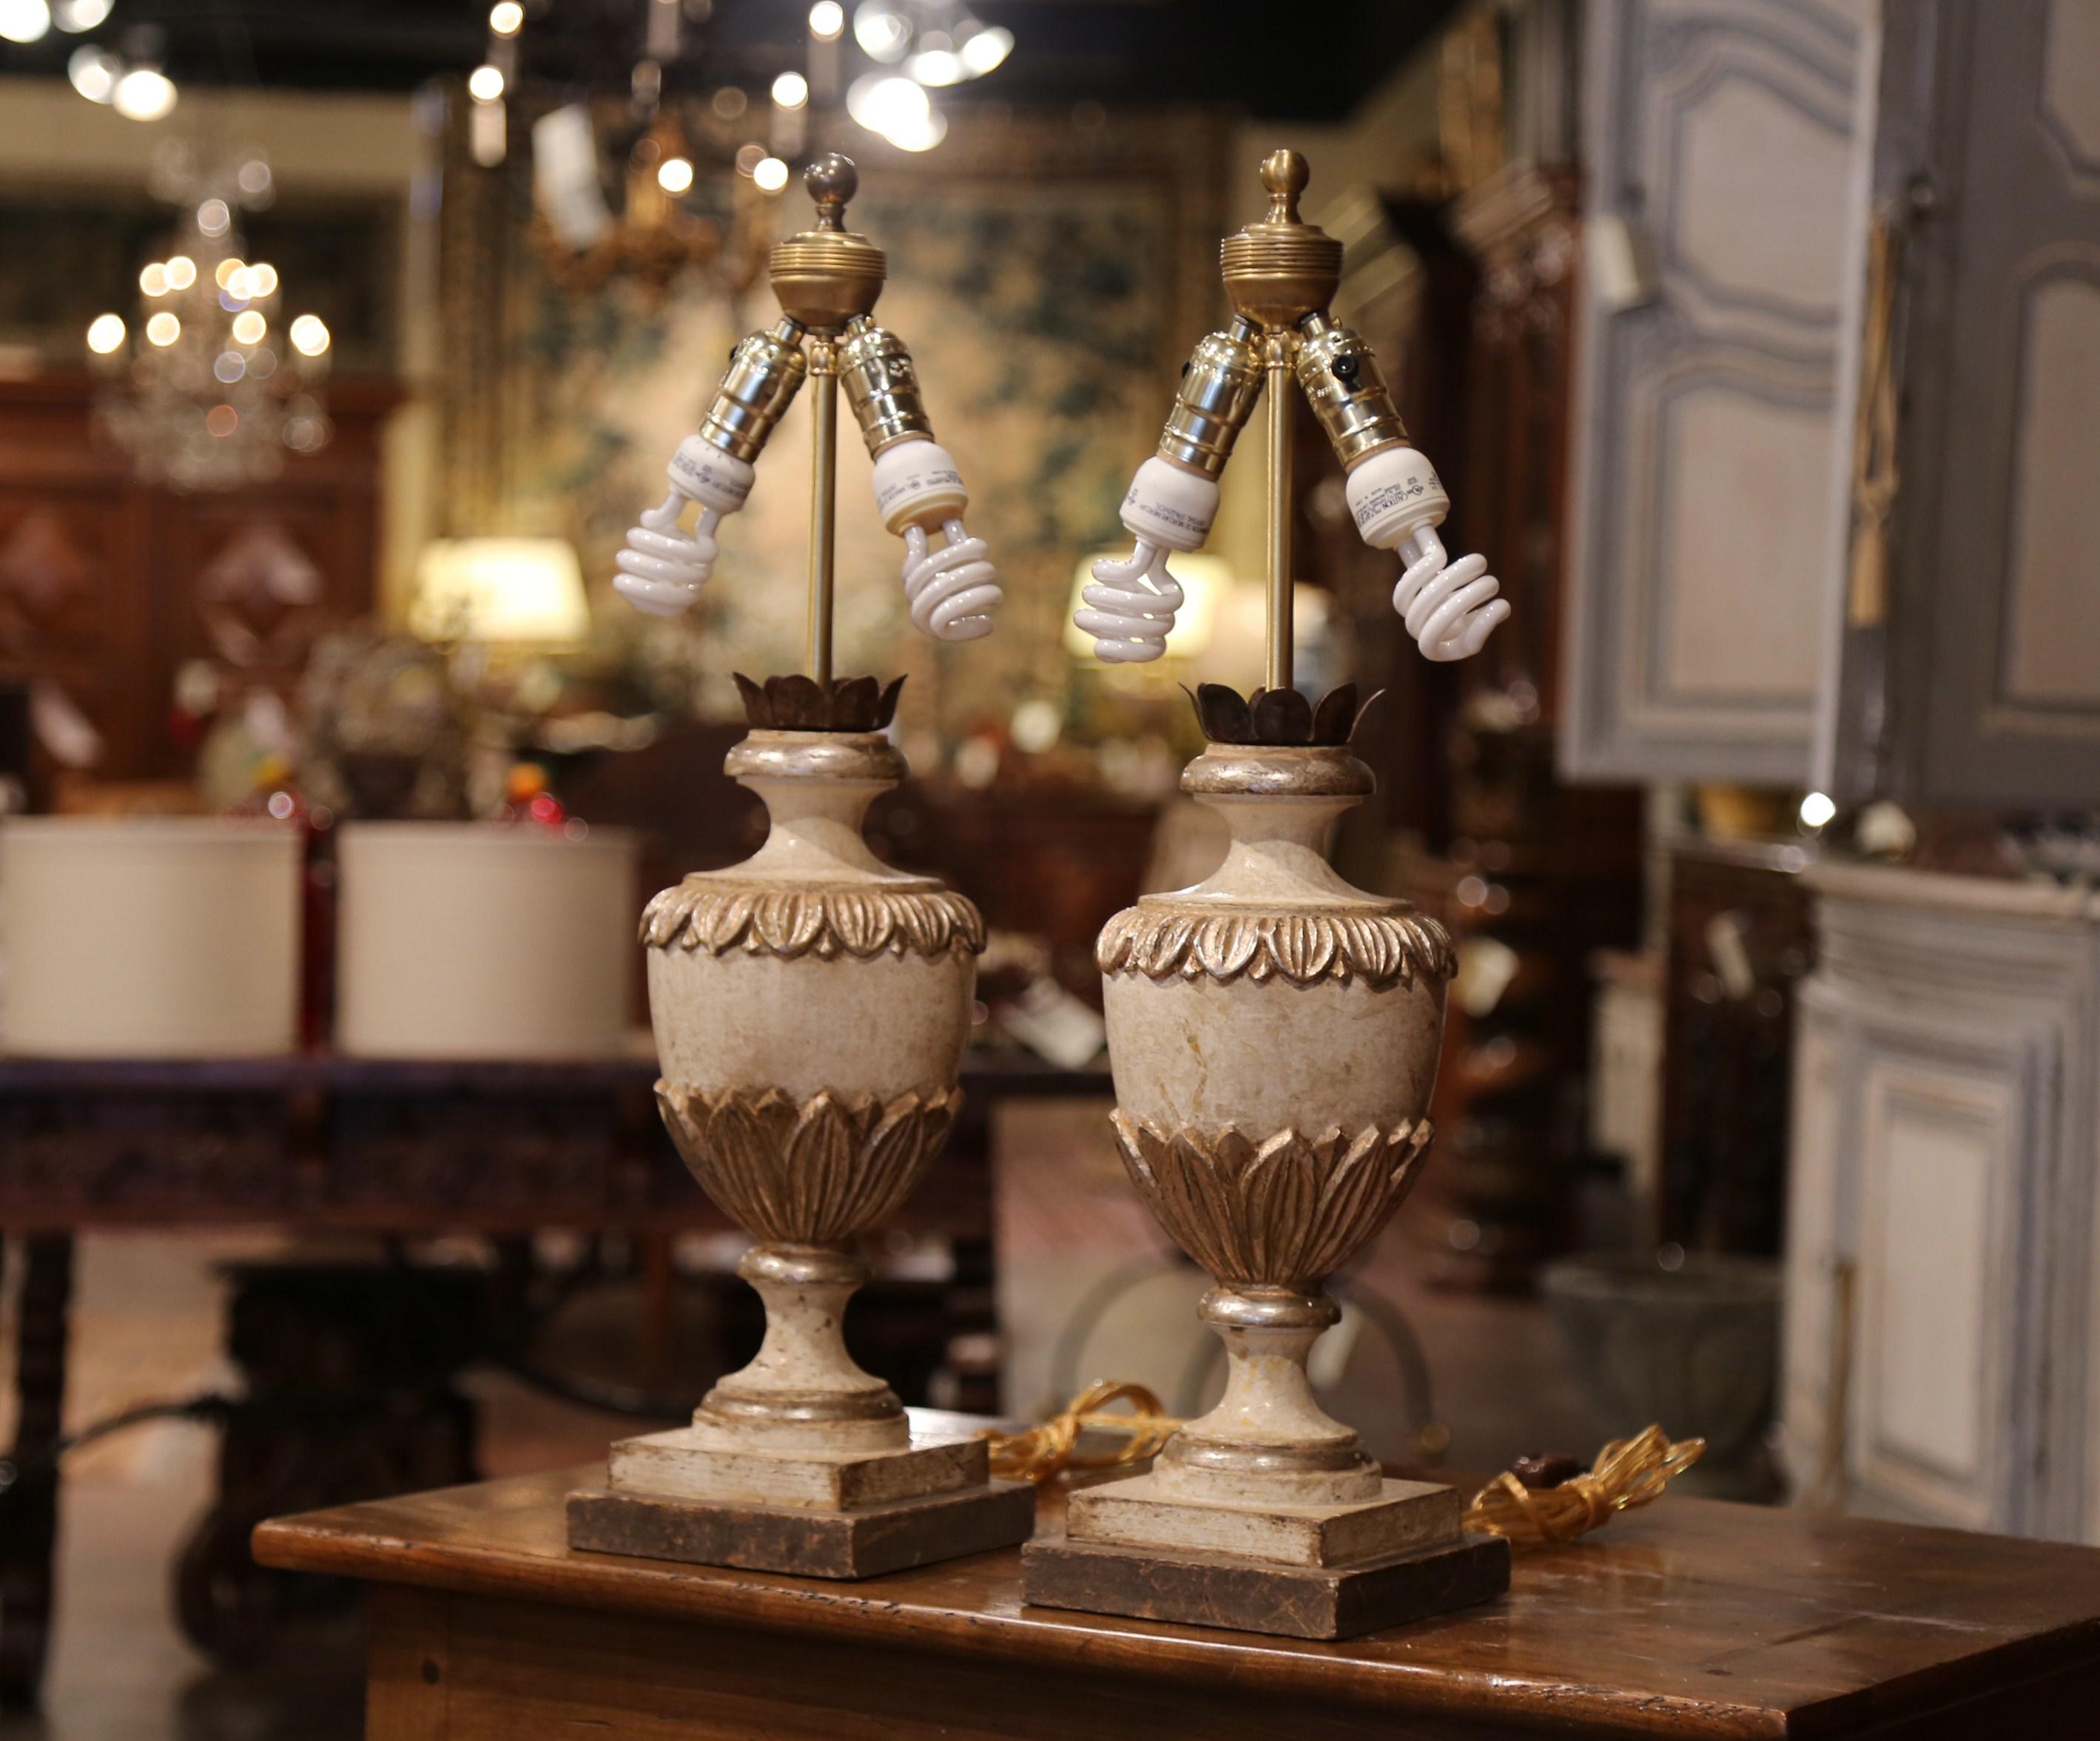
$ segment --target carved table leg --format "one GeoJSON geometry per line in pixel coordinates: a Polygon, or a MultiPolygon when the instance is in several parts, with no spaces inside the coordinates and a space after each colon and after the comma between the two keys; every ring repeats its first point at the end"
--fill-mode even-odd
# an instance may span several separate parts
{"type": "Polygon", "coordinates": [[[54,1602],[59,1476],[57,1465],[41,1463],[61,1432],[73,1248],[70,1234],[32,1235],[24,1243],[25,1268],[21,1291],[16,1347],[18,1421],[10,1467],[21,1473],[0,1499],[0,1704],[17,1705],[33,1702],[38,1693],[48,1646],[54,1602]]]}

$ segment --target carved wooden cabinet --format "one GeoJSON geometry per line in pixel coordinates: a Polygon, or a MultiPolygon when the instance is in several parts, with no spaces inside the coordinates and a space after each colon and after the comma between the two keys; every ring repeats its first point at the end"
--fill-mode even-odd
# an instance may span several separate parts
{"type": "Polygon", "coordinates": [[[2100,1541],[2100,1367],[2092,1347],[2100,1244],[2095,1175],[2100,1175],[2100,898],[2084,891],[1886,868],[1821,866],[1804,874],[1815,901],[1820,959],[1798,1003],[1782,1400],[1785,1454],[1801,1496],[1860,1510],[1968,1527],[2100,1541]]]}
{"type": "Polygon", "coordinates": [[[1577,526],[1565,766],[1581,777],[1718,779],[1823,787],[1843,800],[1880,791],[1928,802],[2046,804],[2100,802],[2100,496],[2089,487],[2091,430],[2100,410],[2100,17],[2088,1],[1600,0],[1590,8],[1586,111],[1590,207],[1574,496],[1577,526]]]}
{"type": "Polygon", "coordinates": [[[242,686],[289,687],[320,628],[373,609],[378,521],[380,425],[399,394],[385,383],[337,382],[329,399],[337,436],[320,455],[289,459],[280,478],[249,491],[183,496],[140,485],[122,455],[96,439],[92,426],[90,383],[70,375],[0,384],[0,672],[60,694],[84,715],[104,741],[95,773],[109,778],[153,778],[179,771],[181,753],[167,733],[174,672],[185,659],[206,658],[242,686]]]}

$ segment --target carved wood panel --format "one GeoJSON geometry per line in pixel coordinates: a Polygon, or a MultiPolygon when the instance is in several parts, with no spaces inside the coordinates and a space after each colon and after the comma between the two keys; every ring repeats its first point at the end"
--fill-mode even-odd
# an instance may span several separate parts
{"type": "Polygon", "coordinates": [[[64,696],[103,738],[97,775],[118,780],[180,773],[183,757],[166,732],[174,669],[186,659],[206,658],[240,681],[290,688],[316,635],[326,626],[369,613],[374,602],[381,421],[399,398],[390,386],[340,381],[330,395],[338,437],[320,456],[293,461],[280,479],[250,492],[181,496],[139,485],[122,456],[97,439],[91,425],[90,383],[78,377],[0,384],[0,674],[26,677],[64,696]]]}
{"type": "Polygon", "coordinates": [[[1937,7],[1938,35],[1912,99],[1925,108],[1931,212],[1908,241],[1913,300],[1904,370],[1909,402],[1893,533],[1896,553],[1890,703],[1896,782],[1908,792],[1942,802],[2051,804],[2100,802],[2100,494],[2093,488],[2090,451],[2100,410],[2100,15],[2081,0],[2014,0],[1996,7],[1937,7]]]}
{"type": "Polygon", "coordinates": [[[1843,552],[1854,332],[1877,42],[1873,8],[1860,0],[1605,0],[1591,9],[1586,152],[1599,237],[1630,237],[1650,267],[1647,281],[1626,290],[1593,273],[1582,312],[1575,577],[1568,641],[1569,723],[1562,760],[1579,776],[1795,781],[1807,770],[1815,709],[1824,597],[1843,552]]]}

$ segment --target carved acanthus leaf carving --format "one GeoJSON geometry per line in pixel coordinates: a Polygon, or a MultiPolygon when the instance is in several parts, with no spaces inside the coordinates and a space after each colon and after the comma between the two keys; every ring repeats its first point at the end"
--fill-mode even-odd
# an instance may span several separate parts
{"type": "Polygon", "coordinates": [[[1123,910],[1110,920],[1097,941],[1096,965],[1105,975],[1130,972],[1157,981],[1205,977],[1229,983],[1243,976],[1260,984],[1277,976],[1301,987],[1325,980],[1357,981],[1374,990],[1448,980],[1456,969],[1456,956],[1449,935],[1436,920],[1415,912],[1229,911],[1146,903],[1123,910]]]}
{"type": "Polygon", "coordinates": [[[1236,1129],[1202,1132],[1184,1128],[1165,1134],[1117,1110],[1112,1116],[1127,1171],[1152,1211],[1171,1236],[1223,1285],[1312,1290],[1380,1229],[1410,1189],[1432,1131],[1427,1119],[1348,1132],[1337,1126],[1311,1137],[1289,1128],[1264,1139],[1250,1138],[1236,1129]]]}
{"type": "Polygon", "coordinates": [[[661,1081],[655,1090],[664,1121],[690,1169],[710,1197],[760,1240],[794,1245],[829,1245],[847,1241],[886,1221],[899,1208],[945,1140],[963,1100],[960,1088],[907,1094],[885,1102],[871,1095],[843,1096],[823,1091],[801,1103],[777,1089],[708,1094],[661,1081]]]}
{"type": "Polygon", "coordinates": [[[957,949],[979,954],[985,948],[986,930],[981,914],[968,899],[951,891],[779,888],[693,877],[655,896],[643,913],[640,938],[646,947],[705,951],[717,957],[734,950],[791,959],[810,954],[826,961],[844,954],[860,958],[914,953],[936,959],[957,949]]]}

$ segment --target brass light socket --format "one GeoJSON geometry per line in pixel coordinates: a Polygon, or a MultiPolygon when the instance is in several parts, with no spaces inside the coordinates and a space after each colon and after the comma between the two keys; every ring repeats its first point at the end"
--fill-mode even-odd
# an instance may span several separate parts
{"type": "Polygon", "coordinates": [[[802,385],[807,372],[807,359],[799,345],[800,328],[792,320],[783,320],[774,329],[750,335],[731,350],[730,364],[699,427],[699,437],[745,463],[755,462],[771,432],[802,385]]]}
{"type": "Polygon", "coordinates": [[[902,340],[864,316],[853,321],[837,350],[837,371],[871,458],[901,440],[916,436],[932,437],[932,425],[923,402],[913,359],[902,340]]]}
{"type": "Polygon", "coordinates": [[[1408,436],[1370,345],[1358,333],[1317,312],[1304,320],[1294,364],[1296,379],[1345,469],[1379,449],[1408,443],[1408,436]]]}
{"type": "Polygon", "coordinates": [[[1249,419],[1264,386],[1264,366],[1253,341],[1258,336],[1251,324],[1242,319],[1229,329],[1204,337],[1185,364],[1176,402],[1162,431],[1158,452],[1165,456],[1214,479],[1221,474],[1239,433],[1249,419]]]}

